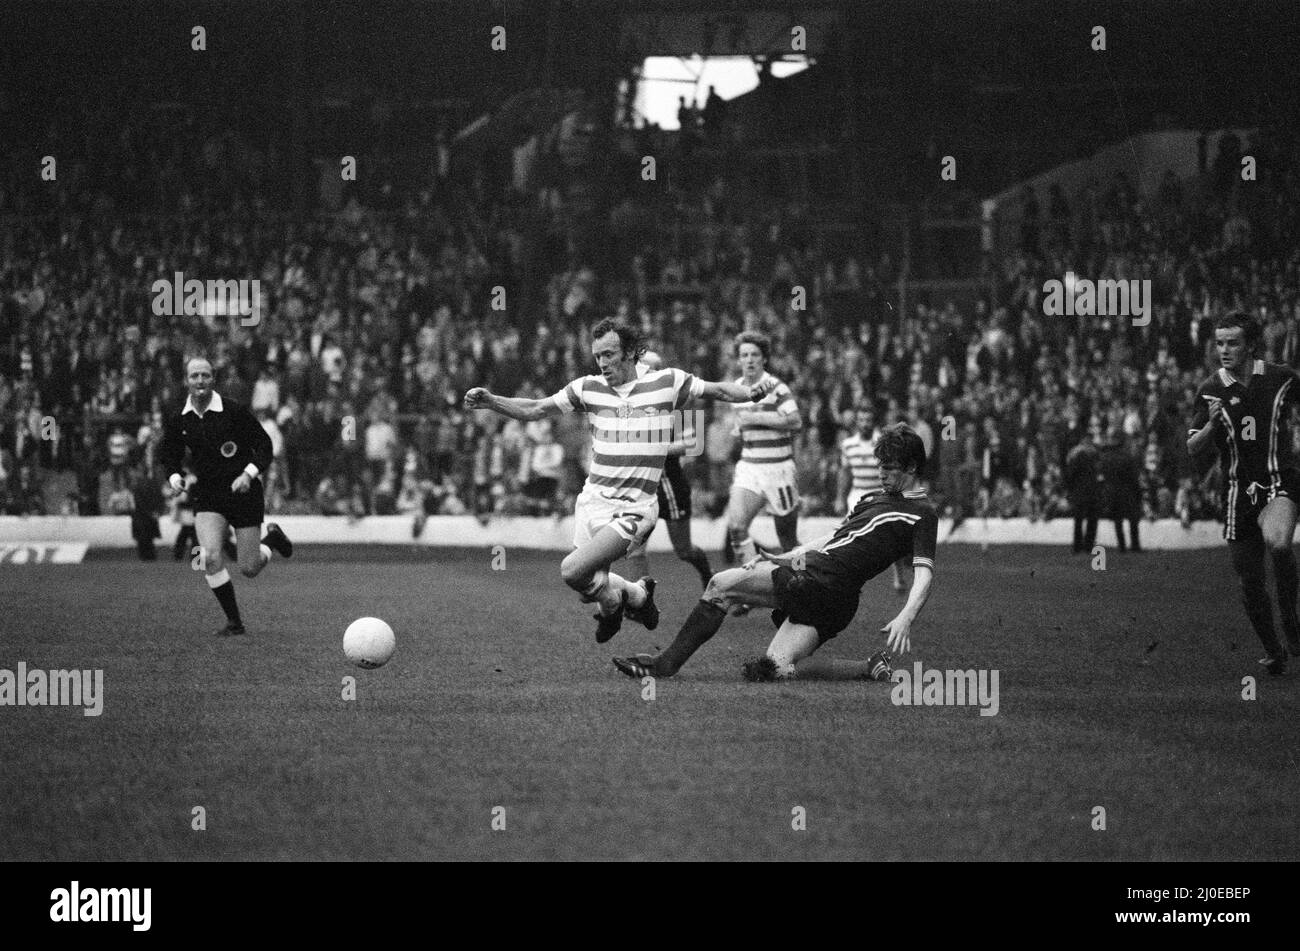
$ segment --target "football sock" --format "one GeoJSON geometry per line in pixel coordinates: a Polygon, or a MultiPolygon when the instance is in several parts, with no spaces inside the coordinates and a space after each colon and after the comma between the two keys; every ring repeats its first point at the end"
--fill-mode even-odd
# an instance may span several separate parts
{"type": "Polygon", "coordinates": [[[1297,576],[1297,564],[1294,552],[1290,547],[1280,552],[1274,552],[1272,556],[1277,588],[1277,596],[1284,629],[1292,636],[1296,634],[1297,606],[1297,597],[1300,580],[1297,576]]]}
{"type": "Polygon", "coordinates": [[[223,568],[220,572],[205,575],[207,582],[223,610],[229,623],[236,626],[242,626],[234,589],[228,570],[223,568]]]}
{"type": "Polygon", "coordinates": [[[718,631],[726,617],[726,609],[704,600],[698,602],[674,640],[655,660],[655,674],[661,676],[671,676],[705,643],[718,631]]]}
{"type": "Polygon", "coordinates": [[[604,615],[614,614],[621,602],[621,591],[615,591],[610,583],[608,572],[598,570],[586,587],[581,590],[582,600],[588,603],[597,603],[604,615]]]}
{"type": "Polygon", "coordinates": [[[729,536],[737,564],[742,564],[758,556],[757,547],[754,541],[749,535],[746,529],[729,528],[729,536]]]}
{"type": "Polygon", "coordinates": [[[638,551],[628,555],[627,560],[629,574],[631,577],[638,578],[649,574],[648,556],[644,547],[640,547],[638,551]]]}
{"type": "MultiPolygon", "coordinates": [[[[647,598],[647,592],[643,585],[637,582],[630,582],[613,572],[609,572],[609,586],[612,591],[626,593],[628,605],[635,609],[643,606],[647,598]]],[[[616,601],[612,610],[617,608],[616,601]]]]}
{"type": "Polygon", "coordinates": [[[262,567],[264,567],[271,561],[273,552],[267,544],[261,544],[259,548],[262,558],[262,567]]]}
{"type": "Polygon", "coordinates": [[[1241,601],[1254,630],[1262,643],[1271,655],[1276,656],[1283,652],[1274,627],[1272,607],[1265,584],[1262,541],[1231,541],[1230,548],[1233,566],[1239,578],[1241,601]]]}
{"type": "Polygon", "coordinates": [[[694,546],[681,558],[695,568],[701,579],[702,585],[707,588],[709,580],[712,576],[712,570],[706,553],[698,546],[694,546]]]}

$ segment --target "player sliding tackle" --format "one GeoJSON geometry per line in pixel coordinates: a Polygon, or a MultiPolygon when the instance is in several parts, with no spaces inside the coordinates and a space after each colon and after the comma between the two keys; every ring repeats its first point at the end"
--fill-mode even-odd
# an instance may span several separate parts
{"type": "Polygon", "coordinates": [[[530,421],[569,412],[586,412],[593,435],[593,456],[588,478],[575,506],[574,550],[561,562],[562,579],[586,601],[598,603],[596,642],[605,643],[619,631],[624,615],[654,630],[660,616],[653,600],[655,581],[647,576],[630,583],[609,569],[652,531],[658,516],[657,493],[673,429],[673,417],[703,398],[713,398],[735,403],[757,401],[769,392],[770,384],[747,385],[703,381],[679,369],[637,370],[638,357],[645,351],[633,327],[607,318],[592,328],[592,354],[601,372],[574,380],[553,397],[539,400],[496,396],[480,386],[467,391],[464,402],[467,409],[485,408],[517,420],[530,421]]]}
{"type": "Polygon", "coordinates": [[[938,517],[917,484],[926,457],[921,437],[903,423],[885,429],[876,445],[883,491],[863,497],[831,535],[781,555],[762,555],[741,567],[716,573],[701,599],[670,646],[660,654],[613,659],[617,669],[634,678],[672,676],[721,627],[730,606],[740,603],[773,608],[773,620],[779,628],[764,657],[745,664],[742,672],[748,680],[803,678],[890,680],[890,653],[909,651],[911,626],[928,598],[932,584],[938,517]],[[815,650],[848,626],[857,610],[861,586],[904,556],[910,557],[915,570],[909,596],[901,611],[881,630],[887,634],[887,648],[864,662],[835,662],[813,658],[815,650]]]}

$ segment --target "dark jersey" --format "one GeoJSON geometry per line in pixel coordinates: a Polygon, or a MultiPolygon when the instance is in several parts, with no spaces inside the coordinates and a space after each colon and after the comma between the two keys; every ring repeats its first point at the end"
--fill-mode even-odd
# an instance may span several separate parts
{"type": "Polygon", "coordinates": [[[1195,413],[1188,436],[1198,433],[1209,421],[1209,396],[1221,400],[1220,426],[1215,430],[1214,441],[1225,473],[1224,488],[1225,511],[1231,522],[1249,498],[1272,497],[1282,488],[1284,477],[1290,482],[1297,470],[1288,423],[1290,408],[1300,402],[1300,382],[1290,368],[1255,359],[1248,385],[1231,378],[1223,368],[1203,382],[1197,392],[1195,413]]]}
{"type": "Polygon", "coordinates": [[[818,582],[831,589],[856,594],[864,584],[902,557],[911,557],[914,566],[924,566],[933,570],[937,537],[937,516],[922,490],[902,494],[874,493],[863,497],[836,530],[831,540],[820,549],[807,551],[805,558],[805,570],[818,582]]]}
{"type": "Polygon", "coordinates": [[[181,472],[186,449],[191,453],[190,469],[198,478],[197,489],[201,495],[229,494],[231,484],[250,462],[256,466],[260,474],[265,473],[273,459],[271,439],[260,423],[246,407],[232,400],[220,398],[215,393],[211,403],[202,417],[191,410],[176,413],[164,419],[164,434],[160,453],[165,475],[181,472]]]}

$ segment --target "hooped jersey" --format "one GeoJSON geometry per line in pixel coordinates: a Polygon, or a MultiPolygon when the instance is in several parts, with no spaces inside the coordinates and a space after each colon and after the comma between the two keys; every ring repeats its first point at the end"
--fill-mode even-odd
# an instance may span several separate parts
{"type": "Polygon", "coordinates": [[[562,411],[587,413],[593,441],[591,463],[586,485],[596,488],[603,497],[637,503],[655,499],[666,457],[681,412],[703,396],[704,383],[692,374],[673,368],[641,373],[634,381],[614,388],[599,374],[586,376],[572,382],[551,398],[562,411]]]}
{"type": "Polygon", "coordinates": [[[864,491],[873,493],[882,491],[879,462],[875,454],[874,445],[875,440],[879,435],[879,430],[870,436],[855,434],[844,439],[841,444],[841,465],[850,470],[852,477],[851,490],[856,493],[864,491]]]}
{"type": "MultiPolygon", "coordinates": [[[[793,459],[794,433],[790,430],[775,428],[763,423],[742,422],[739,427],[742,440],[742,450],[741,461],[762,464],[778,463],[793,459]]],[[[771,380],[776,383],[775,388],[759,401],[736,404],[734,408],[737,412],[744,411],[777,412],[787,415],[797,412],[797,404],[788,385],[768,373],[764,373],[759,382],[771,380]]],[[[746,385],[746,380],[742,377],[736,380],[737,384],[746,385]]]]}

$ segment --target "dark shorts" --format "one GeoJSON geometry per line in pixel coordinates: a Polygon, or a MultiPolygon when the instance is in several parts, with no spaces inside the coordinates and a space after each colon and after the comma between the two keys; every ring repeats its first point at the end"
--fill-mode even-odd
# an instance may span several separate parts
{"type": "Polygon", "coordinates": [[[264,493],[261,479],[254,479],[248,493],[238,494],[228,491],[222,492],[204,491],[200,488],[195,494],[194,505],[196,513],[213,512],[226,518],[231,527],[238,529],[259,526],[265,519],[264,493]]]}
{"type": "Polygon", "coordinates": [[[833,638],[850,624],[859,606],[859,594],[850,595],[825,587],[805,572],[797,572],[786,566],[779,566],[771,573],[778,607],[772,614],[773,623],[779,626],[787,619],[795,623],[812,626],[816,629],[821,643],[833,638]]]}
{"type": "Polygon", "coordinates": [[[1258,523],[1258,517],[1269,502],[1278,497],[1288,497],[1300,506],[1300,470],[1285,469],[1281,472],[1278,487],[1265,487],[1256,483],[1238,486],[1234,518],[1225,521],[1224,534],[1225,539],[1246,541],[1262,536],[1262,531],[1258,523]],[[1253,496],[1249,489],[1252,484],[1255,489],[1253,496]]]}
{"type": "Polygon", "coordinates": [[[555,498],[559,479],[550,477],[535,477],[524,486],[524,496],[535,501],[546,501],[555,498]]]}
{"type": "Polygon", "coordinates": [[[684,472],[679,458],[670,456],[665,459],[665,466],[658,490],[659,518],[672,521],[691,518],[691,485],[684,472]]]}

